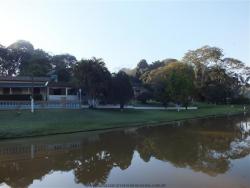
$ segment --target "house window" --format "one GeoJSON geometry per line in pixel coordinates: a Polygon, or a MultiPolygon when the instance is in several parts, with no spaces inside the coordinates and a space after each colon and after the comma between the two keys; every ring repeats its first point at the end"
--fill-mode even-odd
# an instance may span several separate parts
{"type": "Polygon", "coordinates": [[[76,89],[70,88],[72,89],[68,89],[68,95],[77,95],[77,89],[76,89]]]}
{"type": "Polygon", "coordinates": [[[52,95],[65,95],[66,93],[65,88],[50,88],[49,90],[49,94],[52,95]]]}
{"type": "Polygon", "coordinates": [[[6,95],[10,94],[10,88],[3,88],[3,94],[6,95]]]}
{"type": "Polygon", "coordinates": [[[34,94],[40,94],[40,88],[35,87],[34,90],[34,94]]]}
{"type": "Polygon", "coordinates": [[[12,94],[15,94],[13,95],[17,94],[16,95],[21,94],[22,94],[22,89],[20,88],[12,88],[12,94]]]}

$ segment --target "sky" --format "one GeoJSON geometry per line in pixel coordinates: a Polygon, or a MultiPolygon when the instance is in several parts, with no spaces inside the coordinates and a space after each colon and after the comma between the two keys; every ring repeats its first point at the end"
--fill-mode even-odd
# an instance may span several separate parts
{"type": "Polygon", "coordinates": [[[222,48],[226,57],[233,57],[242,61],[250,66],[250,0],[227,0],[223,1],[213,0],[184,0],[180,1],[168,0],[157,1],[129,0],[94,0],[90,1],[76,0],[0,0],[0,44],[7,46],[16,41],[21,39],[30,41],[36,48],[40,48],[53,54],[69,53],[76,56],[78,60],[92,57],[103,58],[108,68],[113,71],[116,71],[123,67],[134,68],[140,59],[145,59],[150,63],[157,60],[162,60],[168,58],[174,58],[181,59],[188,50],[193,50],[201,47],[205,45],[216,46],[222,48]]]}

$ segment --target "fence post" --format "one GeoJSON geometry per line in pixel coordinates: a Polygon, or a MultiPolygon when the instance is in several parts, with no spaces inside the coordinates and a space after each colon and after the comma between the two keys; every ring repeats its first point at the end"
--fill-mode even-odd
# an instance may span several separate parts
{"type": "Polygon", "coordinates": [[[34,113],[34,100],[32,96],[31,101],[31,112],[34,113]]]}

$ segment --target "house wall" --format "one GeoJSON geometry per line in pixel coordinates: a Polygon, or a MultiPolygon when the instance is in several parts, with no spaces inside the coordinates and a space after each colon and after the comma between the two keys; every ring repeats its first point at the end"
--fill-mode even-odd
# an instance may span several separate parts
{"type": "Polygon", "coordinates": [[[79,100],[78,97],[77,93],[75,94],[69,94],[69,92],[71,88],[66,88],[54,87],[50,87],[50,89],[49,87],[47,91],[48,93],[48,100],[51,101],[74,101],[79,100]],[[57,94],[55,94],[53,90],[57,90],[57,94]]]}
{"type": "Polygon", "coordinates": [[[76,95],[66,95],[68,96],[64,95],[48,95],[48,100],[51,101],[62,101],[66,100],[71,101],[78,100],[78,96],[76,95]]]}
{"type": "Polygon", "coordinates": [[[29,88],[22,88],[21,94],[30,94],[31,92],[29,88]]]}
{"type": "MultiPolygon", "coordinates": [[[[56,95],[50,93],[49,90],[51,88],[48,88],[42,87],[38,89],[40,90],[36,90],[34,87],[34,94],[40,94],[43,96],[43,100],[56,101],[66,101],[64,100],[71,101],[75,101],[79,100],[79,98],[77,94],[77,92],[72,94],[72,92],[70,92],[71,88],[60,88],[63,90],[62,94],[56,95]],[[35,92],[40,91],[37,93],[35,92]]],[[[27,95],[32,93],[32,88],[6,88],[10,90],[6,93],[4,93],[4,88],[0,88],[0,95],[8,94],[17,95],[27,95]]],[[[58,89],[57,87],[56,89],[58,89]]]]}
{"type": "MultiPolygon", "coordinates": [[[[0,95],[30,95],[32,92],[32,88],[22,88],[18,87],[20,88],[0,88],[0,95]],[[5,89],[5,93],[4,91],[5,89]],[[6,91],[7,89],[7,93],[6,91]]],[[[42,88],[39,88],[37,93],[35,92],[34,91],[35,96],[37,94],[41,94],[44,101],[47,100],[47,88],[41,87],[42,88]]]]}
{"type": "MultiPolygon", "coordinates": [[[[11,90],[9,94],[30,94],[32,93],[32,89],[30,88],[8,88],[11,90]]],[[[47,91],[46,92],[46,88],[40,88],[40,90],[39,94],[46,95],[47,91]]],[[[3,89],[4,88],[0,88],[0,94],[4,94],[3,89]]]]}

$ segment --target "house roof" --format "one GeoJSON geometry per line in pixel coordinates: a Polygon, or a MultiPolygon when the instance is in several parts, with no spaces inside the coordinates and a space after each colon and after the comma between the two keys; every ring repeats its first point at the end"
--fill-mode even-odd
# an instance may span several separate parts
{"type": "Polygon", "coordinates": [[[76,85],[72,83],[66,82],[49,82],[48,86],[51,87],[76,87],[76,85]]]}
{"type": "Polygon", "coordinates": [[[46,82],[50,80],[50,77],[33,77],[33,78],[30,76],[18,76],[14,77],[6,76],[0,76],[0,82],[3,81],[22,81],[33,82],[31,81],[37,82],[35,81],[42,82],[46,82]]]}
{"type": "Polygon", "coordinates": [[[43,83],[39,82],[41,83],[33,82],[35,83],[27,82],[18,83],[14,82],[2,83],[0,81],[0,88],[25,88],[40,87],[46,87],[45,84],[45,83],[41,82],[43,83]]]}
{"type": "Polygon", "coordinates": [[[1,77],[0,75],[0,88],[22,88],[41,87],[47,87],[47,81],[49,87],[72,87],[70,88],[76,87],[75,84],[66,82],[57,82],[51,81],[51,78],[49,77],[32,77],[34,78],[27,76],[7,77],[1,77]]]}
{"type": "Polygon", "coordinates": [[[33,77],[33,78],[28,76],[24,76],[10,77],[6,77],[0,76],[0,88],[23,88],[40,87],[46,87],[45,85],[50,79],[50,77],[33,77]]]}

